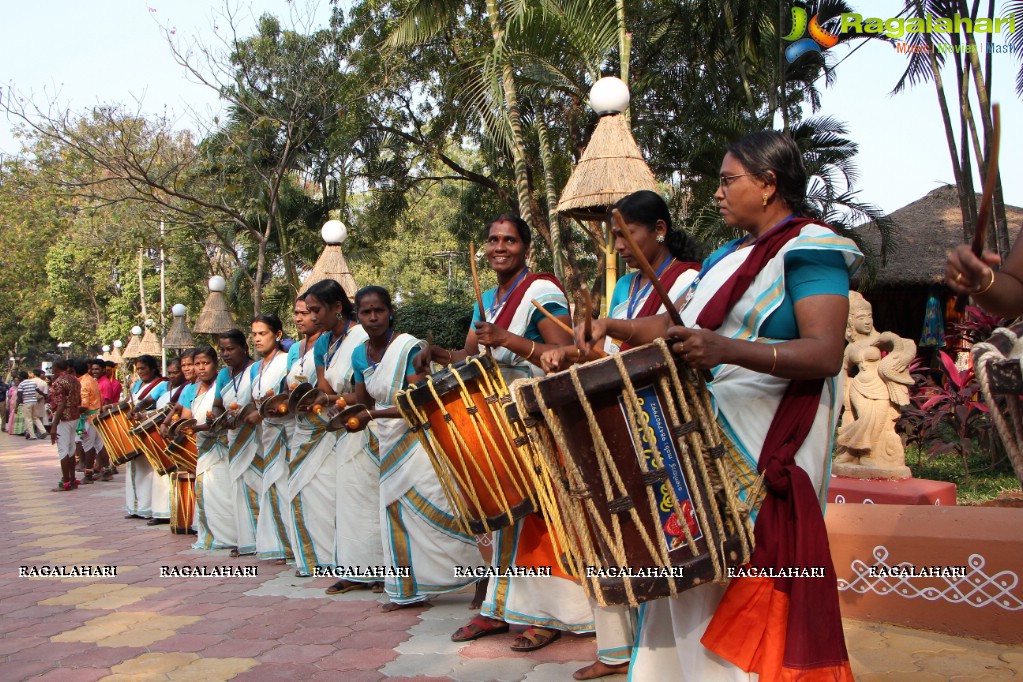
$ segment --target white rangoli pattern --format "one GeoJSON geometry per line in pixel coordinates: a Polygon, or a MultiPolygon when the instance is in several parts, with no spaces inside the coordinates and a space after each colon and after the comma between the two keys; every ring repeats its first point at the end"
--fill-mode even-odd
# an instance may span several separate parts
{"type": "MultiPolygon", "coordinates": [[[[873,592],[879,595],[896,595],[908,599],[920,597],[932,601],[943,600],[953,603],[969,604],[977,609],[992,605],[1011,611],[1023,610],[1023,599],[1014,592],[1020,583],[1019,576],[1013,571],[1005,570],[991,576],[984,572],[985,558],[978,554],[971,554],[967,562],[968,569],[964,577],[926,578],[930,580],[942,580],[948,585],[944,588],[932,586],[920,588],[912,583],[923,578],[896,576],[871,576],[871,566],[858,559],[852,561],[851,568],[854,577],[850,580],[838,578],[838,591],[851,591],[861,594],[873,592]]],[[[889,550],[880,544],[873,549],[874,565],[877,569],[910,568],[914,565],[909,562],[888,564],[889,550]]]]}

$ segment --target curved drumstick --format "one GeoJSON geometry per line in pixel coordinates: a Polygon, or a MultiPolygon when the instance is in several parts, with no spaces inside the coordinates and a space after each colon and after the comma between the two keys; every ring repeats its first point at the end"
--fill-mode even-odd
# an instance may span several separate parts
{"type": "MultiPolygon", "coordinates": [[[[542,306],[536,299],[532,299],[532,304],[546,317],[557,325],[562,330],[574,336],[574,331],[567,325],[545,309],[542,306]]],[[[593,351],[600,357],[606,357],[606,353],[602,349],[594,348],[593,351]]]]}
{"type": "Polygon", "coordinates": [[[674,325],[679,326],[685,326],[673,301],[658,278],[654,270],[636,243],[618,209],[612,209],[612,215],[613,221],[627,243],[643,274],[647,278],[664,305],[674,325]]]}
{"type": "MultiPolygon", "coordinates": [[[[470,264],[474,290],[480,312],[480,320],[487,321],[486,314],[482,298],[482,296],[475,259],[475,247],[474,242],[470,241],[470,264]]],[[[485,351],[488,356],[493,355],[489,346],[485,346],[485,351]]]]}
{"type": "Polygon", "coordinates": [[[993,123],[991,145],[987,167],[987,174],[985,178],[981,203],[978,209],[976,229],[972,245],[973,252],[978,258],[982,255],[986,242],[986,234],[990,218],[992,201],[994,188],[997,181],[1000,140],[1000,104],[994,104],[992,108],[992,119],[993,123]]]}

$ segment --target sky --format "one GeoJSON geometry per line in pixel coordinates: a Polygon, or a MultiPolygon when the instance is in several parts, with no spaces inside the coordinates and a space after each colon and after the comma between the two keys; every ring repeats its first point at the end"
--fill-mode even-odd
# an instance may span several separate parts
{"type": "MultiPolygon", "coordinates": [[[[48,3],[8,2],[0,32],[0,82],[6,98],[8,87],[38,103],[55,100],[79,112],[99,103],[121,102],[151,114],[168,114],[180,127],[194,127],[197,119],[206,125],[220,109],[214,92],[190,79],[173,59],[161,29],[172,28],[175,40],[197,40],[207,44],[216,40],[216,28],[224,31],[223,4],[217,0],[54,0],[48,3]]],[[[889,96],[909,57],[879,41],[870,41],[850,55],[845,46],[833,47],[841,62],[836,84],[823,90],[823,109],[818,114],[833,116],[847,123],[850,137],[859,144],[859,199],[891,212],[954,180],[933,84],[925,83],[899,96],[889,96]]],[[[1015,55],[995,54],[993,100],[1002,104],[1003,139],[1000,168],[1006,202],[1023,206],[1023,157],[1013,139],[1014,123],[1023,120],[1023,105],[1014,92],[1015,75],[1021,65],[1015,55]]],[[[244,33],[263,11],[286,17],[294,6],[283,0],[253,0],[234,4],[244,33]]],[[[865,15],[884,17],[896,16],[902,3],[896,0],[853,1],[865,15]]],[[[15,154],[20,146],[11,134],[12,122],[0,119],[0,154],[15,154]]],[[[328,16],[327,0],[322,0],[311,10],[321,26],[328,16]]],[[[954,74],[946,76],[946,84],[954,83],[954,74]]],[[[308,6],[297,0],[303,14],[308,6]]]]}

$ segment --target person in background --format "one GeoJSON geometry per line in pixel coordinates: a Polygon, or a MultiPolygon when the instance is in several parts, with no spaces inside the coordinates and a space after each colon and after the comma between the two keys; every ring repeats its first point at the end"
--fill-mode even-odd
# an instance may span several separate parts
{"type": "Polygon", "coordinates": [[[22,435],[24,432],[24,421],[18,409],[18,387],[21,380],[19,376],[14,376],[10,385],[6,392],[6,401],[7,419],[6,430],[9,435],[22,435]]]}
{"type": "Polygon", "coordinates": [[[45,432],[42,420],[36,417],[36,406],[40,399],[38,385],[30,377],[31,372],[22,371],[19,376],[18,395],[18,402],[24,423],[26,440],[35,440],[41,437],[45,432]]]}
{"type": "Polygon", "coordinates": [[[103,405],[112,404],[116,404],[120,402],[122,398],[123,387],[116,377],[117,364],[109,360],[103,362],[103,374],[97,378],[103,400],[103,405]]]}
{"type": "Polygon", "coordinates": [[[49,394],[53,416],[50,431],[51,444],[55,444],[61,468],[62,478],[53,492],[69,491],[78,487],[79,482],[75,477],[75,431],[81,412],[81,386],[68,361],[63,359],[57,359],[53,365],[56,375],[49,394]]]}

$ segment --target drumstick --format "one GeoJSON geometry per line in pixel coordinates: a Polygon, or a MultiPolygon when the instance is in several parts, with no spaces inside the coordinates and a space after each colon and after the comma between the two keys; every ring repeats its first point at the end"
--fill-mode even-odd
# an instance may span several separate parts
{"type": "MultiPolygon", "coordinates": [[[[1000,141],[1000,108],[999,104],[994,104],[992,113],[993,123],[991,146],[983,189],[981,203],[978,209],[975,233],[971,247],[975,256],[981,258],[986,242],[986,234],[991,215],[991,207],[994,188],[998,175],[998,164],[1000,141]]],[[[962,294],[957,297],[955,309],[960,313],[965,310],[970,295],[962,294]]]]}
{"type": "Polygon", "coordinates": [[[613,221],[627,243],[642,272],[647,278],[661,300],[675,326],[685,326],[675,305],[670,296],[659,280],[654,270],[636,243],[618,209],[612,209],[612,215],[613,221]]]}
{"type": "Polygon", "coordinates": [[[583,287],[581,293],[584,305],[584,318],[583,322],[584,326],[584,340],[589,344],[591,340],[592,324],[592,298],[590,292],[587,288],[583,287]]]}
{"type": "MultiPolygon", "coordinates": [[[[574,337],[574,330],[545,309],[542,306],[536,299],[532,299],[532,304],[546,317],[554,323],[561,329],[574,337]]],[[[602,349],[593,348],[594,352],[600,357],[606,357],[607,354],[602,349]]]]}
{"type": "Polygon", "coordinates": [[[486,316],[478,275],[475,259],[475,249],[474,242],[470,241],[470,261],[471,271],[475,294],[480,311],[480,319],[486,321],[486,316]]]}
{"type": "Polygon", "coordinates": [[[994,104],[992,113],[993,123],[991,145],[987,167],[987,174],[985,178],[981,203],[978,211],[976,228],[972,246],[973,253],[979,258],[982,254],[986,241],[986,234],[990,217],[994,187],[997,181],[1000,140],[1000,104],[994,104]]]}
{"type": "MultiPolygon", "coordinates": [[[[475,294],[480,311],[480,320],[487,321],[485,312],[475,259],[475,249],[474,242],[470,241],[470,264],[475,294]]],[[[492,354],[489,346],[485,346],[485,351],[488,356],[492,354]]]]}

